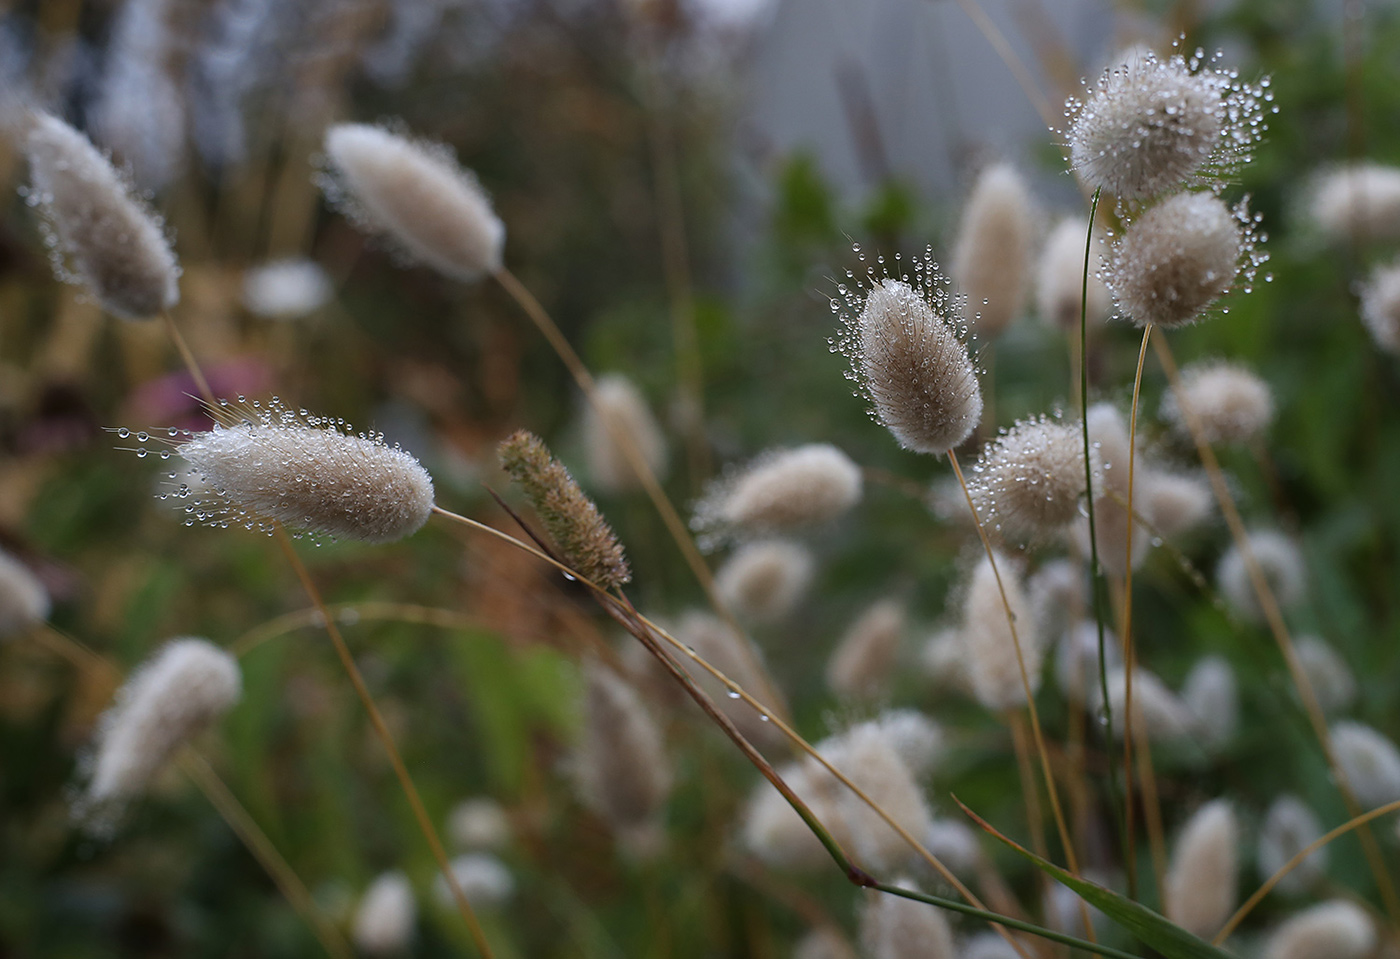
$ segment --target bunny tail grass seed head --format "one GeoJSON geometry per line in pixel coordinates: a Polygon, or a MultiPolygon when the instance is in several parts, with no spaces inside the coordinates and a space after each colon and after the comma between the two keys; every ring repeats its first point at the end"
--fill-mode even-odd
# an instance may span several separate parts
{"type": "MultiPolygon", "coordinates": [[[[1257,863],[1260,881],[1267,880],[1299,853],[1323,835],[1322,825],[1315,813],[1303,801],[1292,795],[1284,795],[1277,798],[1268,809],[1259,833],[1257,845],[1257,863]]],[[[1275,888],[1279,893],[1288,896],[1300,896],[1314,886],[1327,873],[1328,849],[1324,846],[1310,854],[1279,881],[1275,888]]]]}
{"type": "Polygon", "coordinates": [[[763,540],[740,545],[718,570],[715,577],[716,589],[722,602],[738,616],[755,623],[774,623],[788,616],[805,595],[814,575],[815,562],[810,551],[797,543],[781,540],[763,540]]]}
{"type": "Polygon", "coordinates": [[[975,878],[983,860],[983,856],[977,833],[964,822],[957,819],[933,819],[921,838],[924,846],[958,878],[969,881],[975,878]]]}
{"type": "Polygon", "coordinates": [[[945,750],[945,737],[942,728],[932,719],[914,709],[905,708],[885,711],[878,716],[875,721],[887,740],[906,765],[914,778],[920,778],[931,772],[942,760],[945,750]]]}
{"type": "Polygon", "coordinates": [[[1237,896],[1239,829],[1234,811],[1227,801],[1218,799],[1203,805],[1188,821],[1179,836],[1172,854],[1165,882],[1166,916],[1175,923],[1198,937],[1209,940],[1220,930],[1235,908],[1237,896]]]}
{"type": "Polygon", "coordinates": [[[1067,102],[1069,160],[1072,167],[1090,191],[1101,188],[1121,200],[1142,201],[1186,186],[1218,186],[1240,166],[1249,162],[1252,150],[1263,134],[1265,110],[1274,111],[1267,78],[1254,87],[1240,82],[1235,72],[1220,69],[1199,50],[1189,58],[1177,55],[1162,59],[1146,51],[1103,73],[1082,101],[1073,97],[1067,102]]]}
{"type": "Polygon", "coordinates": [[[739,538],[823,523],[836,519],[858,503],[863,493],[862,471],[844,452],[828,444],[811,444],[799,447],[766,452],[741,469],[728,472],[722,479],[711,485],[695,510],[692,527],[716,538],[739,538]]]}
{"type": "Polygon", "coordinates": [[[352,929],[352,937],[355,945],[360,951],[372,955],[391,955],[406,951],[413,941],[417,909],[415,897],[408,879],[402,872],[396,870],[383,873],[374,879],[364,893],[355,912],[352,929]]]}
{"type": "MultiPolygon", "coordinates": [[[[396,446],[390,448],[380,434],[349,434],[350,424],[289,409],[275,398],[265,403],[255,401],[237,406],[221,404],[213,410],[223,421],[211,431],[182,435],[174,449],[216,494],[196,495],[185,485],[171,495],[192,501],[186,507],[188,525],[198,521],[226,527],[232,519],[251,529],[272,530],[275,522],[316,536],[376,543],[392,542],[413,534],[426,523],[434,504],[433,480],[413,456],[396,446]]],[[[151,438],[140,432],[134,437],[143,444],[151,438]]],[[[125,439],[131,432],[122,428],[117,434],[125,439]]],[[[144,444],[136,452],[145,456],[144,444]]]]}
{"type": "Polygon", "coordinates": [[[1215,506],[1214,494],[1204,475],[1173,472],[1162,469],[1151,468],[1144,471],[1134,505],[1160,535],[1170,540],[1195,530],[1212,517],[1215,506]]]}
{"type": "Polygon", "coordinates": [[[1307,200],[1307,208],[1312,220],[1329,239],[1340,242],[1370,242],[1400,239],[1400,167],[1368,162],[1358,162],[1330,169],[1313,179],[1307,200]]]}
{"type": "MultiPolygon", "coordinates": [[[[1185,740],[1196,728],[1194,717],[1182,700],[1167,687],[1160,678],[1144,669],[1135,666],[1132,676],[1132,698],[1134,735],[1145,735],[1152,741],[1185,740]]],[[[1116,717],[1125,716],[1127,703],[1127,671],[1121,664],[1110,669],[1106,677],[1109,694],[1111,713],[1116,717]]],[[[1096,668],[1088,692],[1087,701],[1096,712],[1102,707],[1102,695],[1096,668]]],[[[1126,723],[1115,721],[1112,732],[1120,742],[1126,733],[1126,723]]]]}
{"type": "MultiPolygon", "coordinates": [[[[859,914],[859,932],[864,956],[868,959],[953,959],[957,956],[950,928],[942,910],[924,903],[876,890],[867,890],[859,914]]],[[[890,882],[893,886],[911,891],[921,891],[911,879],[901,878],[890,882]]]]}
{"type": "Polygon", "coordinates": [[[615,534],[592,500],[584,494],[565,467],[551,455],[544,443],[534,434],[521,430],[513,434],[498,448],[501,466],[523,490],[567,564],[604,589],[615,589],[631,581],[631,572],[622,547],[615,534]]]}
{"type": "MultiPolygon", "coordinates": [[[[1081,306],[1085,301],[1083,294],[1083,276],[1086,248],[1086,227],[1083,217],[1064,217],[1051,231],[1043,247],[1036,273],[1035,298],[1038,315],[1042,321],[1051,324],[1068,335],[1077,332],[1081,317],[1081,306]]],[[[1097,274],[1097,263],[1091,252],[1087,305],[1084,309],[1085,317],[1090,324],[1101,323],[1112,314],[1112,300],[1109,291],[1097,274]]]]}
{"type": "MultiPolygon", "coordinates": [[[[851,360],[851,376],[871,402],[873,415],[906,449],[939,456],[966,440],[980,423],[983,405],[977,374],[964,339],[947,318],[950,307],[946,281],[928,255],[913,260],[915,280],[876,277],[872,267],[867,277],[868,289],[859,283],[837,287],[846,304],[840,315],[845,329],[836,344],[851,360]]],[[[833,300],[833,310],[841,310],[841,304],[833,300]]]]}
{"type": "MultiPolygon", "coordinates": [[[[1095,530],[1099,557],[1104,570],[1115,576],[1122,576],[1130,563],[1135,569],[1146,556],[1150,547],[1151,534],[1138,522],[1134,529],[1131,558],[1127,554],[1126,532],[1129,516],[1125,506],[1128,494],[1129,434],[1127,417],[1113,405],[1105,402],[1092,405],[1087,414],[1091,448],[1097,449],[1102,471],[1102,483],[1095,477],[1095,530]]],[[[1071,527],[1072,541],[1084,557],[1090,556],[1089,525],[1086,514],[1071,527]]],[[[1145,484],[1146,470],[1135,467],[1133,479],[1135,507],[1145,484]]]]}
{"type": "MultiPolygon", "coordinates": [[[[767,865],[788,870],[815,872],[828,867],[831,861],[824,847],[786,800],[766,779],[758,783],[743,812],[741,841],[745,849],[767,865]]],[[[779,775],[833,834],[844,833],[837,808],[837,790],[846,788],[813,760],[802,763],[793,763],[778,769],[779,775]]]]}
{"type": "Polygon", "coordinates": [[[179,298],[179,265],[163,231],[163,224],[136,196],[112,165],[81,132],[46,112],[31,115],[24,146],[31,170],[31,183],[26,192],[26,201],[41,210],[57,277],[82,286],[109,312],[125,319],[148,319],[175,305],[179,298]]]}
{"type": "MultiPolygon", "coordinates": [[[[1085,491],[1084,444],[1080,427],[1043,416],[1019,421],[985,446],[969,480],[969,491],[984,525],[999,531],[1010,540],[1021,542],[1062,528],[1080,516],[1080,501],[1085,491]]],[[[1090,447],[1091,469],[1098,474],[1098,451],[1090,447]]]]}
{"type": "Polygon", "coordinates": [[[1272,421],[1274,413],[1273,393],[1267,383],[1254,373],[1238,365],[1219,361],[1208,361],[1189,365],[1181,370],[1179,390],[1168,391],[1162,402],[1162,416],[1184,436],[1190,436],[1189,424],[1180,404],[1185,405],[1195,416],[1205,439],[1212,444],[1249,442],[1262,437],[1272,421]]]}
{"type": "Polygon", "coordinates": [[[1011,163],[994,163],[981,172],[963,211],[949,272],[959,293],[964,317],[981,341],[989,342],[999,336],[1023,311],[1029,285],[1031,246],[1037,218],[1027,185],[1011,163]]]}
{"type": "Polygon", "coordinates": [[[1338,763],[1358,801],[1368,810],[1400,799],[1400,751],[1390,739],[1369,726],[1354,721],[1342,721],[1333,725],[1331,731],[1332,746],[1338,763]]]}
{"type": "Polygon", "coordinates": [[[1295,649],[1300,667],[1308,679],[1320,707],[1326,712],[1335,712],[1347,709],[1355,699],[1357,688],[1355,676],[1345,660],[1335,648],[1316,636],[1300,636],[1295,643],[1295,649]]]}
{"type": "Polygon", "coordinates": [[[585,407],[583,430],[589,475],[598,488],[608,493],[624,493],[640,488],[641,482],[617,438],[618,433],[630,438],[644,461],[658,479],[664,479],[667,456],[667,443],[661,429],[641,393],[627,377],[616,373],[599,376],[593,398],[585,407]]]}
{"type": "Polygon", "coordinates": [[[1391,354],[1400,354],[1400,259],[1385,265],[1376,267],[1361,290],[1361,317],[1367,329],[1378,346],[1391,354]]]}
{"type": "MultiPolygon", "coordinates": [[[[1269,530],[1255,530],[1248,533],[1247,540],[1250,551],[1258,564],[1280,608],[1285,611],[1302,600],[1306,585],[1306,568],[1303,554],[1294,540],[1280,532],[1269,530]]],[[[1237,614],[1253,622],[1264,622],[1264,614],[1243,552],[1237,544],[1232,545],[1220,561],[1216,573],[1217,587],[1223,599],[1237,614]]]]}
{"type": "MultiPolygon", "coordinates": [[[[515,879],[508,867],[493,855],[481,853],[471,853],[452,858],[450,865],[452,873],[463,894],[475,909],[496,908],[507,902],[515,892],[515,879]]],[[[455,896],[444,875],[439,872],[434,878],[433,889],[434,898],[445,909],[455,909],[455,896]]]]}
{"type": "Polygon", "coordinates": [[[1376,925],[1370,915],[1360,906],[1345,899],[1334,899],[1311,906],[1286,920],[1270,938],[1263,954],[1264,959],[1363,959],[1371,954],[1377,945],[1376,925]]]}
{"type": "Polygon", "coordinates": [[[894,599],[884,599],[877,602],[864,611],[849,627],[827,663],[826,676],[828,687],[839,697],[856,700],[877,699],[886,693],[906,626],[904,605],[894,599]]]}
{"type": "Polygon", "coordinates": [[[320,181],[329,198],[343,208],[363,229],[386,234],[411,258],[455,279],[470,281],[501,270],[505,229],[475,175],[459,166],[450,149],[444,145],[414,142],[375,125],[342,123],[327,129],[324,145],[328,172],[320,181]]]}
{"type": "Polygon", "coordinates": [[[571,763],[574,781],[582,803],[610,824],[624,844],[650,845],[652,835],[658,831],[657,820],[671,792],[672,774],[660,729],[633,687],[603,665],[593,663],[586,666],[582,734],[571,763]]]}
{"type": "Polygon", "coordinates": [[[206,640],[197,638],[176,638],[165,644],[155,655],[130,676],[118,692],[113,704],[98,723],[86,789],[75,805],[75,815],[100,831],[110,830],[124,803],[142,794],[152,779],[181,747],[239,701],[242,689],[241,674],[235,657],[206,640]]]}
{"type": "Polygon", "coordinates": [[[453,808],[449,816],[447,832],[454,845],[462,849],[473,851],[498,851],[510,842],[512,831],[509,819],[501,804],[484,796],[463,801],[453,808]]]}
{"type": "Polygon", "coordinates": [[[244,307],[251,313],[268,319],[287,320],[303,317],[315,312],[327,303],[333,295],[332,280],[320,265],[308,259],[291,258],[269,261],[249,269],[244,274],[242,300],[244,307]]]}
{"type": "Polygon", "coordinates": [[[1017,640],[1032,695],[1039,687],[1043,650],[1029,602],[1026,597],[1017,567],[1005,554],[995,553],[996,567],[984,556],[972,571],[963,599],[963,620],[960,634],[963,644],[963,660],[975,698],[988,710],[1003,711],[1025,705],[1026,695],[1017,655],[1017,640]],[[1005,604],[995,575],[999,572],[1005,594],[1005,604]],[[1008,618],[1008,606],[1015,621],[1014,636],[1008,618]]]}
{"type": "MultiPolygon", "coordinates": [[[[761,672],[763,660],[761,652],[750,640],[717,617],[703,611],[690,611],[683,616],[673,632],[675,636],[734,683],[761,702],[772,681],[761,672]]],[[[683,659],[682,663],[696,681],[715,701],[720,711],[728,717],[745,737],[758,746],[779,746],[784,738],[774,725],[747,702],[735,696],[707,671],[683,659]]]]}
{"type": "Polygon", "coordinates": [[[1243,291],[1250,292],[1259,266],[1267,260],[1267,254],[1256,245],[1265,238],[1256,231],[1260,217],[1249,215],[1244,201],[1232,209],[1210,192],[1183,192],[1162,201],[1131,222],[1111,248],[1102,272],[1120,313],[1140,327],[1152,324],[1168,329],[1189,324],[1201,318],[1219,298],[1234,287],[1239,276],[1243,291]]]}
{"type": "Polygon", "coordinates": [[[1207,656],[1198,661],[1188,674],[1181,691],[1181,700],[1194,719],[1198,738],[1208,746],[1218,747],[1230,742],[1238,731],[1240,718],[1237,685],[1234,671],[1226,660],[1219,656],[1207,656]]]}
{"type": "MultiPolygon", "coordinates": [[[[1099,678],[1100,663],[1097,624],[1091,620],[1082,620],[1068,628],[1060,638],[1055,657],[1055,680],[1062,693],[1073,702],[1100,704],[1102,699],[1099,678]]],[[[1123,666],[1121,648],[1113,631],[1104,629],[1104,665],[1110,677],[1121,673],[1123,666]]],[[[1115,687],[1110,686],[1110,697],[1115,687]]],[[[1138,692],[1135,685],[1135,700],[1138,692]]]]}
{"type": "Polygon", "coordinates": [[[858,959],[855,952],[835,929],[813,929],[801,938],[795,945],[791,954],[792,959],[858,959]]]}
{"type": "Polygon", "coordinates": [[[47,619],[50,611],[50,598],[44,586],[27,566],[6,552],[0,549],[0,641],[12,637],[47,619]]]}

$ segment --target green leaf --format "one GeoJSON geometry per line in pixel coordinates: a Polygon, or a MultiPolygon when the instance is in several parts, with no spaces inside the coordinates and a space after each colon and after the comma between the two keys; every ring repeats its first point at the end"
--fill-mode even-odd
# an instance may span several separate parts
{"type": "Polygon", "coordinates": [[[1144,943],[1169,959],[1231,959],[1227,954],[1176,925],[1163,916],[1111,890],[1076,876],[1029,851],[1001,833],[959,801],[959,806],[984,830],[1019,853],[1057,881],[1067,887],[1144,943]]]}

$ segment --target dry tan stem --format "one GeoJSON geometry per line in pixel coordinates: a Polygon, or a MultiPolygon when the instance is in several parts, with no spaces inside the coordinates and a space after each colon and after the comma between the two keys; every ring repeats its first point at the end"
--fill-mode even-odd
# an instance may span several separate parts
{"type": "Polygon", "coordinates": [[[180,355],[183,362],[199,390],[204,401],[212,407],[217,403],[206,378],[169,311],[162,311],[161,315],[167,330],[168,334],[180,355]]]}
{"type": "Polygon", "coordinates": [[[1130,417],[1127,503],[1126,544],[1121,640],[1125,665],[1124,730],[1124,753],[1123,757],[1126,852],[1127,869],[1136,873],[1136,849],[1133,825],[1133,704],[1132,700],[1135,651],[1132,629],[1133,596],[1132,592],[1134,516],[1133,502],[1135,487],[1136,435],[1142,373],[1153,325],[1148,323],[1144,328],[1134,382],[1130,417]]]}
{"type": "MultiPolygon", "coordinates": [[[[610,417],[599,416],[640,481],[705,594],[710,605],[729,627],[746,640],[741,650],[747,666],[761,679],[763,695],[770,705],[763,707],[771,714],[789,716],[785,700],[747,640],[746,632],[718,596],[712,574],[680,517],[629,432],[610,417]]],[[[542,305],[509,270],[502,268],[494,277],[535,324],[564,364],[590,404],[602,414],[597,402],[596,381],[542,305]]]]}
{"type": "MultiPolygon", "coordinates": [[[[1241,554],[1265,618],[1283,657],[1320,745],[1332,776],[1352,818],[1360,817],[1362,810],[1348,780],[1336,757],[1327,723],[1309,678],[1299,662],[1293,642],[1273,592],[1250,544],[1248,534],[1211,445],[1205,438],[1200,421],[1180,386],[1179,372],[1166,338],[1160,337],[1154,341],[1156,352],[1174,392],[1178,407],[1190,431],[1232,537],[1241,554]]],[[[1358,834],[1392,923],[1400,926],[1400,901],[1372,830],[1361,824],[1358,834]]]]}
{"type": "Polygon", "coordinates": [[[421,832],[426,840],[480,954],[486,959],[494,955],[477,918],[456,877],[443,846],[390,732],[348,648],[309,573],[297,554],[284,528],[279,523],[274,526],[275,535],[307,594],[320,613],[339,658],[370,719],[374,731],[384,748],[421,832]]]}
{"type": "Polygon", "coordinates": [[[1019,711],[1009,710],[1004,717],[1011,732],[1013,747],[1033,848],[1041,858],[1048,859],[1048,848],[1045,837],[1042,811],[1039,799],[1038,788],[1030,758],[1029,745],[1026,740],[1026,728],[1019,711]]]}
{"type": "Polygon", "coordinates": [[[1138,737],[1137,759],[1142,787],[1142,798],[1144,809],[1144,819],[1148,835],[1150,857],[1160,905],[1165,903],[1165,877],[1167,854],[1159,794],[1152,761],[1150,738],[1146,729],[1139,729],[1136,733],[1138,737]]]}

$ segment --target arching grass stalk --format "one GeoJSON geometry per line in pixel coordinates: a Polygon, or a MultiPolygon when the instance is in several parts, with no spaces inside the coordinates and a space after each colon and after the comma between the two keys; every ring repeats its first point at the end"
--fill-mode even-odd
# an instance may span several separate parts
{"type": "MultiPolygon", "coordinates": [[[[177,763],[205,796],[269,877],[292,908],[306,923],[327,954],[334,959],[351,959],[352,952],[337,928],[318,908],[305,884],[218,775],[199,753],[187,746],[179,754],[177,763]]],[[[68,661],[80,670],[91,669],[108,673],[118,682],[122,671],[105,656],[46,624],[31,633],[34,639],[55,655],[68,661]]]]}
{"type": "Polygon", "coordinates": [[[1128,472],[1126,542],[1122,624],[1121,633],[1125,670],[1123,771],[1124,775],[1124,829],[1127,839],[1127,867],[1131,875],[1136,871],[1133,798],[1133,707],[1132,698],[1134,663],[1134,645],[1132,632],[1133,576],[1134,493],[1136,434],[1141,382],[1146,353],[1154,326],[1148,322],[1144,327],[1133,387],[1128,444],[1128,472]]]}
{"type": "Polygon", "coordinates": [[[1400,800],[1395,800],[1351,819],[1326,833],[1299,851],[1262,884],[1236,911],[1212,940],[1212,944],[1220,945],[1277,884],[1315,852],[1341,836],[1353,830],[1364,828],[1370,821],[1400,810],[1400,800]]]}
{"type": "MultiPolygon", "coordinates": [[[[564,364],[589,403],[600,410],[600,416],[655,507],[715,612],[739,635],[747,637],[747,632],[719,598],[712,574],[689,532],[630,433],[601,412],[597,402],[595,379],[538,299],[507,269],[503,267],[492,275],[533,322],[564,364]]],[[[749,644],[745,643],[740,651],[755,674],[762,678],[764,688],[761,692],[769,704],[764,709],[771,714],[788,715],[785,701],[749,644]]]]}
{"type": "MultiPolygon", "coordinates": [[[[1245,563],[1248,574],[1266,621],[1284,659],[1336,785],[1351,816],[1360,818],[1362,810],[1345,773],[1337,760],[1326,720],[1311,683],[1299,660],[1288,629],[1268,580],[1251,547],[1248,534],[1213,449],[1205,438],[1200,420],[1181,389],[1179,371],[1170,347],[1162,336],[1154,340],[1154,348],[1166,374],[1228,527],[1245,563]]],[[[1400,900],[1374,835],[1363,820],[1358,824],[1359,838],[1392,923],[1400,925],[1400,900]]]]}
{"type": "MultiPolygon", "coordinates": [[[[1100,694],[1104,740],[1111,745],[1113,738],[1112,710],[1107,680],[1106,645],[1103,604],[1103,574],[1097,547],[1095,504],[1087,413],[1088,407],[1087,306],[1089,268],[1092,248],[1093,230],[1102,189],[1098,188],[1093,192],[1086,234],[1080,309],[1080,359],[1079,363],[1081,419],[1086,487],[1086,505],[1089,529],[1091,597],[1097,631],[1100,694]]],[[[1117,815],[1125,850],[1130,848],[1131,838],[1127,830],[1122,798],[1119,794],[1113,764],[1107,766],[1108,793],[1117,815]]],[[[1136,898],[1136,871],[1130,866],[1127,875],[1130,898],[1136,898]]]]}
{"type": "Polygon", "coordinates": [[[441,841],[389,730],[335,622],[284,528],[279,523],[274,526],[276,538],[302,585],[323,619],[323,625],[348,676],[369,717],[376,736],[383,746],[417,823],[446,882],[459,912],[469,931],[479,953],[486,959],[491,959],[494,955],[474,910],[464,894],[441,841]]]}

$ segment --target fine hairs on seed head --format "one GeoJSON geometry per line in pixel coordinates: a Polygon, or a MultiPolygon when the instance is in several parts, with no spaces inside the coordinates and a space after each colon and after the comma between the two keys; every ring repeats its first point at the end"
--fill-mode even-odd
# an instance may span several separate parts
{"type": "Polygon", "coordinates": [[[810,551],[802,545],[786,540],[766,539],[740,545],[718,570],[715,576],[716,590],[722,602],[739,617],[755,623],[774,623],[788,616],[802,599],[814,575],[815,561],[810,551]]]}
{"type": "Polygon", "coordinates": [[[1216,300],[1235,287],[1238,276],[1242,290],[1249,293],[1259,268],[1269,257],[1258,245],[1264,238],[1257,230],[1261,215],[1251,215],[1242,201],[1232,209],[1210,192],[1182,192],[1163,200],[1129,223],[1122,236],[1111,246],[1101,272],[1120,313],[1140,327],[1151,324],[1168,329],[1193,323],[1211,309],[1216,300]]]}
{"type": "Polygon", "coordinates": [[[1190,423],[1181,406],[1185,405],[1194,416],[1204,439],[1212,444],[1249,442],[1262,437],[1273,419],[1274,405],[1272,390],[1262,378],[1242,366],[1222,361],[1208,361],[1189,365],[1181,370],[1179,388],[1167,392],[1162,403],[1162,416],[1183,435],[1190,436],[1190,423]]]}
{"type": "MultiPolygon", "coordinates": [[[[1293,539],[1278,531],[1264,529],[1250,531],[1247,535],[1248,546],[1280,608],[1286,610],[1303,599],[1306,584],[1306,566],[1302,551],[1293,539]]],[[[1249,571],[1249,565],[1239,545],[1234,543],[1220,560],[1216,573],[1216,584],[1222,598],[1236,613],[1253,622],[1263,622],[1264,612],[1249,571]]]]}
{"type": "Polygon", "coordinates": [[[1343,721],[1333,724],[1331,731],[1332,743],[1337,762],[1357,799],[1364,808],[1374,808],[1400,799],[1400,751],[1392,740],[1370,726],[1355,721],[1343,721]]]}
{"type": "Polygon", "coordinates": [[[991,164],[980,173],[962,214],[949,271],[959,292],[963,317],[983,343],[995,339],[1020,315],[1026,299],[1030,275],[1031,246],[1037,217],[1027,184],[1012,164],[1002,162],[991,164]]]}
{"type": "Polygon", "coordinates": [[[1001,711],[1015,708],[1026,703],[1026,685],[1023,680],[1019,663],[1023,662],[1032,695],[1039,688],[1043,648],[1017,566],[1004,553],[994,553],[996,566],[985,556],[978,561],[965,588],[960,636],[963,653],[962,659],[975,698],[988,710],[1001,711]],[[1014,620],[1015,632],[1008,620],[1008,607],[1014,620]],[[1016,655],[1019,641],[1020,661],[1016,655]]]}
{"type": "Polygon", "coordinates": [[[7,552],[0,550],[0,642],[13,636],[46,619],[50,611],[50,598],[44,586],[29,568],[7,552]]]}
{"type": "MultiPolygon", "coordinates": [[[[867,890],[860,910],[859,929],[864,955],[872,959],[955,959],[956,953],[950,928],[942,910],[931,907],[924,903],[876,890],[867,890]]],[[[896,887],[913,891],[920,891],[912,879],[900,878],[890,884],[896,887]]]]}
{"type": "MultiPolygon", "coordinates": [[[[1084,444],[1080,426],[1041,416],[1018,421],[1010,430],[1004,430],[985,446],[969,480],[969,492],[983,524],[1018,542],[1057,531],[1080,516],[1080,501],[1085,492],[1084,444]]],[[[1100,473],[1097,449],[1090,447],[1091,472],[1100,473]]]]}
{"type": "Polygon", "coordinates": [[[24,143],[31,171],[31,183],[26,192],[26,201],[41,211],[57,277],[84,287],[107,311],[126,320],[149,319],[174,306],[179,299],[179,266],[158,217],[144,205],[104,155],[80,132],[51,114],[37,112],[30,115],[24,143]]]}
{"type": "Polygon", "coordinates": [[[844,452],[829,444],[810,444],[797,448],[769,450],[741,468],[730,470],[719,480],[711,484],[695,509],[691,527],[706,534],[712,540],[739,539],[829,522],[841,516],[860,501],[863,490],[862,470],[844,452]]]}
{"type": "Polygon", "coordinates": [[[352,939],[359,950],[370,955],[394,955],[406,950],[413,941],[417,910],[416,900],[407,876],[397,869],[378,875],[366,889],[356,909],[352,926],[352,939]]]}
{"type": "MultiPolygon", "coordinates": [[[[850,376],[872,404],[872,413],[907,450],[940,456],[967,439],[981,420],[983,403],[976,371],[965,344],[966,328],[955,328],[949,319],[951,305],[945,277],[928,254],[912,260],[913,275],[877,276],[872,266],[861,280],[837,286],[841,299],[832,301],[833,311],[839,311],[844,329],[833,345],[851,360],[850,376]]],[[[902,259],[895,257],[895,271],[902,269],[902,259]]]]}
{"type": "Polygon", "coordinates": [[[1376,344],[1389,353],[1400,354],[1400,259],[1389,263],[1376,266],[1361,290],[1361,318],[1376,344]]]}
{"type": "Polygon", "coordinates": [[[1375,922],[1364,908],[1346,899],[1332,899],[1312,906],[1292,916],[1279,926],[1269,940],[1263,955],[1264,959],[1362,959],[1376,950],[1377,938],[1375,922]]]}
{"type": "Polygon", "coordinates": [[[826,675],[828,687],[839,697],[849,700],[874,700],[886,693],[906,627],[905,605],[896,600],[887,598],[878,601],[865,610],[848,628],[828,660],[826,675]]]}
{"type": "Polygon", "coordinates": [[[1091,261],[1087,282],[1087,301],[1083,295],[1086,242],[1086,228],[1082,217],[1064,217],[1051,231],[1044,244],[1036,272],[1035,299],[1038,317],[1069,335],[1077,331],[1081,316],[1081,304],[1088,324],[1096,324],[1108,319],[1112,311],[1112,296],[1099,277],[1095,261],[1091,261]]]}
{"type": "MultiPolygon", "coordinates": [[[[1324,834],[1322,826],[1314,811],[1295,795],[1281,795],[1268,808],[1259,833],[1257,845],[1257,865],[1261,880],[1267,880],[1304,849],[1324,834]]],[[[1328,860],[1328,849],[1324,846],[1311,853],[1277,883],[1275,889],[1283,896],[1301,896],[1325,876],[1328,860]]]]}
{"type": "Polygon", "coordinates": [[[1070,165],[1090,190],[1101,189],[1121,200],[1139,202],[1185,187],[1219,185],[1249,159],[1264,130],[1264,111],[1275,111],[1267,78],[1252,86],[1241,83],[1233,70],[1223,70],[1199,50],[1188,58],[1178,54],[1163,59],[1150,52],[1135,53],[1101,75],[1082,99],[1071,98],[1067,104],[1070,165]]]}
{"type": "Polygon", "coordinates": [[[1187,822],[1177,840],[1166,877],[1165,888],[1166,916],[1178,925],[1197,936],[1208,940],[1218,932],[1234,909],[1237,895],[1239,828],[1234,811],[1226,800],[1217,799],[1202,806],[1187,822]]]}
{"type": "Polygon", "coordinates": [[[605,493],[625,493],[640,488],[641,481],[624,451],[617,434],[630,438],[640,456],[659,481],[665,478],[667,447],[665,436],[641,393],[628,377],[612,373],[598,377],[592,398],[584,410],[583,430],[589,478],[605,493]]]}
{"type": "Polygon", "coordinates": [[[113,704],[100,720],[92,754],[87,785],[74,810],[76,818],[100,833],[112,829],[125,803],[140,795],[178,749],[238,702],[242,692],[242,676],[235,658],[205,639],[184,637],[171,640],[131,675],[117,693],[113,704]]]}
{"type": "Polygon", "coordinates": [[[473,173],[461,167],[446,145],[409,140],[379,126],[353,123],[330,126],[325,135],[326,174],[319,181],[327,196],[364,229],[387,235],[413,261],[421,262],[450,277],[468,282],[501,270],[505,228],[473,173]]]}
{"type": "MultiPolygon", "coordinates": [[[[385,442],[382,434],[350,433],[351,426],[343,421],[292,410],[276,399],[249,402],[240,397],[238,405],[221,403],[211,410],[220,420],[211,431],[189,434],[171,430],[176,452],[203,481],[206,491],[196,494],[186,483],[170,495],[190,501],[186,508],[189,525],[197,521],[223,527],[233,522],[270,532],[275,522],[320,537],[387,543],[409,536],[425,525],[434,504],[433,480],[412,455],[385,442]]],[[[145,456],[152,437],[143,432],[134,434],[123,428],[116,435],[141,442],[136,454],[145,456]]]]}
{"type": "Polygon", "coordinates": [[[1311,219],[1327,238],[1335,242],[1373,242],[1400,239],[1400,167],[1362,161],[1335,167],[1315,176],[1307,192],[1307,208],[1311,219]]]}

